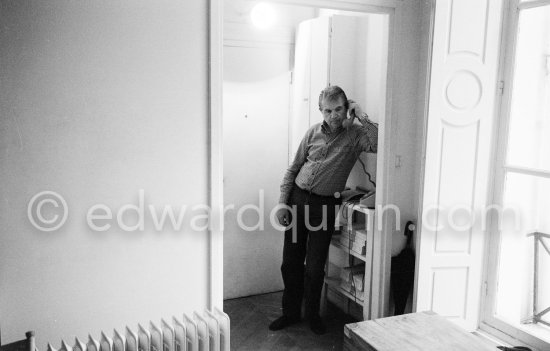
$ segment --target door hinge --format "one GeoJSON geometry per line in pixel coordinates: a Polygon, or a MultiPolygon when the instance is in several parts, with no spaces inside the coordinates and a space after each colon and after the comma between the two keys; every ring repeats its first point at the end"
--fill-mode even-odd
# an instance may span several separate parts
{"type": "Polygon", "coordinates": [[[488,284],[486,280],[484,283],[484,293],[486,297],[488,294],[488,284]]]}
{"type": "Polygon", "coordinates": [[[502,79],[500,82],[499,80],[499,91],[501,96],[502,96],[504,92],[505,83],[502,79]]]}

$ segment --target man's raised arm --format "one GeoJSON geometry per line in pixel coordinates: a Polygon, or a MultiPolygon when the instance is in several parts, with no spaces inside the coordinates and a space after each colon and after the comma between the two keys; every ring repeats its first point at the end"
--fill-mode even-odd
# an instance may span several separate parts
{"type": "Polygon", "coordinates": [[[356,103],[350,100],[350,112],[353,108],[355,115],[361,124],[362,125],[361,132],[358,136],[358,143],[360,144],[363,151],[373,153],[377,153],[378,147],[378,124],[371,121],[366,113],[362,111],[361,107],[356,103]]]}

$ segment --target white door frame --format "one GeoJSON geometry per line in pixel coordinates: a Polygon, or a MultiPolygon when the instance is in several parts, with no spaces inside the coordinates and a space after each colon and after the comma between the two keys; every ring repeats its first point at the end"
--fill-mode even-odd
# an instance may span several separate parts
{"type": "MultiPolygon", "coordinates": [[[[223,49],[223,0],[209,0],[209,155],[209,204],[211,211],[209,234],[209,291],[208,302],[209,308],[223,307],[223,178],[223,121],[222,117],[223,49]]],[[[377,208],[394,203],[394,195],[393,191],[394,173],[395,145],[396,125],[393,121],[396,102],[392,100],[394,87],[399,86],[394,63],[401,53],[401,46],[399,40],[400,27],[402,22],[402,0],[271,0],[282,4],[334,9],[348,11],[389,14],[388,58],[386,104],[386,114],[380,128],[379,149],[377,160],[377,208]]],[[[377,225],[373,251],[378,257],[374,257],[372,281],[373,290],[371,303],[372,319],[388,315],[393,219],[386,215],[383,219],[382,225],[377,225]]]]}
{"type": "Polygon", "coordinates": [[[209,0],[208,4],[209,20],[209,67],[208,71],[209,99],[208,137],[209,169],[208,198],[211,211],[210,215],[209,240],[209,265],[208,306],[211,311],[215,306],[223,311],[223,209],[224,205],[223,192],[223,124],[222,114],[223,98],[222,92],[223,76],[223,58],[222,54],[223,44],[223,0],[209,0]]]}
{"type": "MultiPolygon", "coordinates": [[[[427,141],[426,137],[427,133],[430,91],[431,61],[433,46],[434,25],[435,15],[435,4],[436,0],[429,0],[429,18],[427,46],[428,51],[425,69],[425,75],[424,88],[425,94],[422,103],[422,130],[421,159],[419,181],[418,188],[417,209],[417,233],[420,233],[420,229],[423,225],[422,221],[423,207],[424,202],[422,195],[424,191],[425,169],[425,158],[427,146],[427,141]]],[[[412,304],[412,311],[417,311],[418,265],[419,255],[417,254],[415,265],[415,271],[412,304]]],[[[416,253],[420,252],[420,240],[417,234],[414,243],[416,253]]]]}

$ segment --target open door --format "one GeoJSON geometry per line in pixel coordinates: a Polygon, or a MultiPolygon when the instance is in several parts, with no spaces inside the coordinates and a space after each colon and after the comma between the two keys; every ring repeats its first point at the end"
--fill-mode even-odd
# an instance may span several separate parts
{"type": "Polygon", "coordinates": [[[415,293],[416,311],[431,310],[456,322],[468,330],[477,329],[480,298],[482,290],[483,248],[486,233],[483,229],[481,217],[489,202],[491,150],[493,142],[494,109],[497,90],[502,0],[438,0],[435,4],[432,57],[428,108],[422,204],[422,222],[417,250],[417,277],[415,293]]]}

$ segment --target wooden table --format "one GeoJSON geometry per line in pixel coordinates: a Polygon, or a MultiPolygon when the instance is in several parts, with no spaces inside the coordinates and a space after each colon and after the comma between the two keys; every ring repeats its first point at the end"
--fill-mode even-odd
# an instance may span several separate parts
{"type": "Polygon", "coordinates": [[[488,346],[477,337],[444,318],[432,312],[420,312],[392,317],[378,319],[345,325],[344,330],[345,335],[344,342],[344,350],[353,351],[357,350],[368,351],[452,351],[495,351],[495,349],[488,346]]]}

